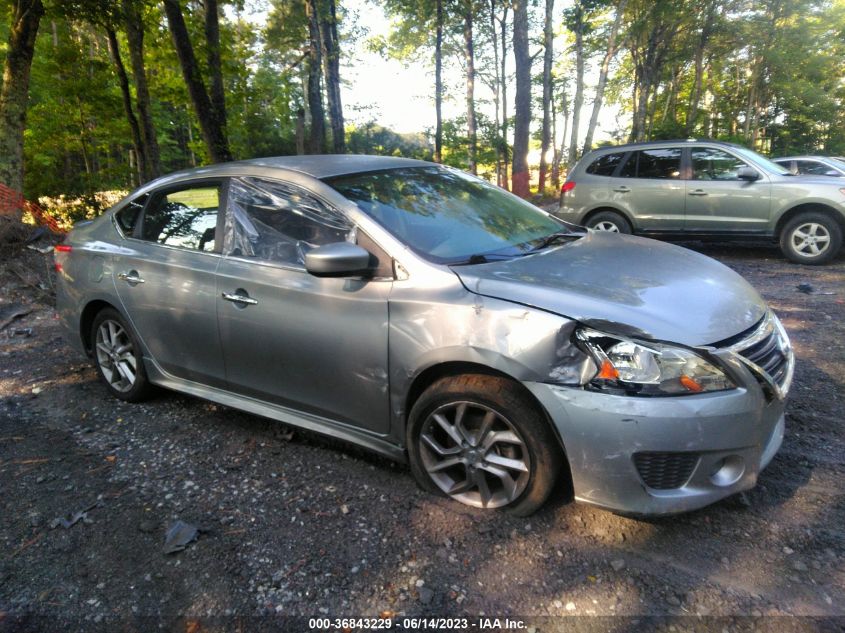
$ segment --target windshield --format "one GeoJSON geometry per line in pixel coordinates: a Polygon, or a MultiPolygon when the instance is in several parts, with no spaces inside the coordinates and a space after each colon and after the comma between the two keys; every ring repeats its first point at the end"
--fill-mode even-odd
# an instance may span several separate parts
{"type": "Polygon", "coordinates": [[[325,181],[413,250],[432,262],[452,264],[482,261],[493,258],[512,257],[530,252],[542,244],[545,237],[557,233],[570,233],[565,224],[530,204],[489,183],[456,170],[435,166],[386,170],[333,178],[325,181]]]}
{"type": "Polygon", "coordinates": [[[758,153],[743,147],[732,147],[731,149],[744,158],[750,161],[757,166],[771,173],[779,175],[791,175],[791,173],[787,168],[772,161],[758,153]]]}
{"type": "Polygon", "coordinates": [[[845,171],[845,159],[842,159],[833,157],[827,159],[829,162],[839,169],[845,171]]]}

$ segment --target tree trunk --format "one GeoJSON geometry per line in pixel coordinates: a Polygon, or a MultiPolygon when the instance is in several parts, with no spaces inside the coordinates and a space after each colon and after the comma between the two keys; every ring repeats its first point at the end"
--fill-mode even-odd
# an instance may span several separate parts
{"type": "Polygon", "coordinates": [[[694,57],[694,75],[693,88],[691,92],[685,127],[686,135],[691,136],[694,132],[701,95],[703,81],[704,59],[704,55],[707,44],[711,35],[716,14],[716,2],[711,2],[705,10],[705,15],[704,20],[698,40],[694,57]]]}
{"type": "Polygon", "coordinates": [[[139,119],[142,142],[139,158],[142,168],[142,176],[144,181],[153,179],[161,175],[160,152],[152,112],[150,95],[147,80],[144,57],[144,31],[141,13],[134,0],[123,0],[123,7],[130,60],[136,92],[136,102],[139,119]]]}
{"type": "Polygon", "coordinates": [[[315,0],[305,0],[305,4],[309,27],[309,43],[307,93],[307,101],[311,122],[308,153],[313,154],[322,154],[325,150],[325,115],[322,100],[321,77],[322,57],[321,52],[318,19],[318,9],[315,0]]]}
{"type": "Polygon", "coordinates": [[[621,0],[616,9],[616,14],[608,38],[606,51],[601,64],[591,115],[583,147],[583,153],[589,152],[592,148],[593,139],[598,119],[603,103],[603,97],[609,74],[609,66],[619,49],[617,42],[619,29],[628,0],[621,0]]]}
{"type": "Polygon", "coordinates": [[[334,153],[339,154],[345,153],[345,134],[340,85],[340,74],[339,67],[340,53],[337,29],[336,4],[335,0],[325,0],[325,5],[320,17],[320,23],[323,46],[323,57],[325,72],[326,90],[332,138],[332,149],[334,153]]]}
{"type": "MultiPolygon", "coordinates": [[[[570,114],[566,91],[566,85],[564,82],[561,92],[561,110],[563,117],[563,132],[561,136],[561,142],[559,154],[560,156],[560,161],[562,161],[566,151],[567,135],[569,123],[569,114],[570,114]]],[[[569,170],[567,167],[567,175],[569,170]]]]}
{"type": "MultiPolygon", "coordinates": [[[[496,0],[490,0],[490,23],[492,38],[492,42],[494,57],[494,78],[493,82],[494,92],[495,126],[496,136],[498,136],[501,122],[500,117],[500,105],[501,83],[499,75],[499,50],[496,25],[495,8],[496,0]]],[[[497,185],[503,186],[502,170],[503,162],[500,149],[497,146],[496,155],[496,165],[497,185]]]]}
{"type": "Polygon", "coordinates": [[[508,151],[508,130],[509,126],[508,121],[507,76],[506,72],[507,46],[507,22],[508,4],[503,2],[503,14],[501,22],[501,49],[502,53],[501,64],[501,84],[502,90],[501,94],[502,106],[502,133],[501,148],[503,167],[503,186],[506,190],[510,189],[509,185],[508,164],[509,160],[508,151]]]}
{"type": "Polygon", "coordinates": [[[112,57],[121,91],[124,108],[129,125],[135,154],[139,159],[140,166],[137,182],[135,182],[135,173],[132,178],[132,186],[140,185],[147,170],[146,159],[140,127],[132,105],[132,100],[128,76],[121,57],[116,33],[113,28],[107,26],[106,31],[109,49],[112,57]]]}
{"type": "MultiPolygon", "coordinates": [[[[16,0],[12,8],[9,40],[4,67],[2,88],[0,88],[0,185],[4,185],[16,192],[21,192],[23,188],[23,147],[29,89],[30,72],[39,22],[44,13],[44,9],[41,0],[16,0]]],[[[0,217],[8,214],[12,222],[20,222],[21,210],[15,203],[6,205],[0,200],[0,217]]],[[[6,233],[4,226],[0,230],[0,236],[6,233]]]]}
{"type": "Polygon", "coordinates": [[[436,29],[435,52],[435,112],[436,116],[434,161],[438,163],[442,163],[442,95],[443,91],[442,80],[442,64],[443,18],[443,0],[436,0],[436,29]]]}
{"type": "Polygon", "coordinates": [[[232,160],[224,124],[217,119],[217,114],[204,84],[178,0],[163,0],[164,7],[174,45],[186,85],[199,121],[202,134],[212,162],[224,162],[232,160]]]}
{"type": "Polygon", "coordinates": [[[552,79],[551,75],[553,56],[553,27],[552,22],[554,6],[554,0],[545,0],[544,46],[544,60],[542,81],[543,87],[543,118],[541,134],[541,148],[538,189],[541,195],[545,189],[548,166],[546,157],[551,143],[551,130],[550,109],[552,98],[552,79]]]}
{"type": "Polygon", "coordinates": [[[578,156],[578,141],[580,122],[580,115],[583,103],[584,87],[584,34],[583,7],[581,0],[577,0],[577,4],[575,8],[575,44],[576,66],[576,86],[572,112],[573,116],[571,136],[567,161],[567,170],[571,169],[575,163],[578,156]]]}
{"type": "Polygon", "coordinates": [[[204,26],[206,42],[207,68],[209,80],[209,94],[212,107],[216,118],[225,135],[227,120],[221,58],[219,26],[219,8],[217,0],[204,0],[205,13],[204,18],[204,26]]]}
{"type": "Polygon", "coordinates": [[[513,41],[516,80],[515,113],[512,177],[512,189],[515,194],[525,198],[529,196],[529,168],[527,160],[531,117],[531,70],[532,60],[529,53],[527,0],[516,0],[514,5],[513,41]]]}
{"type": "Polygon", "coordinates": [[[464,34],[466,70],[466,96],[467,118],[468,152],[468,169],[473,174],[477,174],[477,133],[474,96],[474,85],[475,77],[472,4],[469,0],[465,9],[464,22],[464,34]]]}

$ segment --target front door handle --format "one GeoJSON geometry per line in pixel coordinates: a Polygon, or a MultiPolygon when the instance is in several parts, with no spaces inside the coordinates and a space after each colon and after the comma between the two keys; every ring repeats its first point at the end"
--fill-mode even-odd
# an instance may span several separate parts
{"type": "Polygon", "coordinates": [[[122,272],[117,275],[118,279],[125,281],[131,285],[145,283],[144,279],[140,277],[137,271],[133,270],[128,272],[122,272]]]}
{"type": "Polygon", "coordinates": [[[237,294],[237,292],[233,294],[225,292],[221,294],[223,299],[235,303],[245,305],[257,305],[258,301],[252,298],[247,295],[237,294]]]}
{"type": "Polygon", "coordinates": [[[707,192],[701,189],[699,189],[688,192],[689,195],[698,196],[704,196],[708,195],[707,192]]]}
{"type": "Polygon", "coordinates": [[[629,187],[625,186],[620,186],[613,189],[614,192],[623,193],[627,193],[631,191],[629,187]]]}

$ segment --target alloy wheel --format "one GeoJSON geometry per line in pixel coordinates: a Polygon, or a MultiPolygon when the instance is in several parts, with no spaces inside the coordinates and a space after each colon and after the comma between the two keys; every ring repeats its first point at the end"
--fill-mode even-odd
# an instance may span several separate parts
{"type": "Polygon", "coordinates": [[[111,387],[122,393],[129,392],[135,384],[137,372],[137,360],[132,341],[124,327],[116,321],[109,319],[102,322],[97,330],[95,348],[97,361],[104,377],[111,387]]]}
{"type": "Polygon", "coordinates": [[[511,422],[496,410],[476,402],[460,401],[446,404],[433,411],[422,425],[419,441],[422,463],[430,478],[444,493],[465,504],[478,507],[495,508],[510,504],[524,492],[531,474],[531,460],[524,440],[511,422]]]}
{"type": "Polygon", "coordinates": [[[819,256],[827,250],[830,244],[831,238],[830,234],[827,228],[820,223],[812,222],[807,222],[796,227],[790,236],[793,248],[797,253],[810,258],[819,256]]]}
{"type": "Polygon", "coordinates": [[[596,223],[592,228],[597,231],[615,232],[618,233],[620,232],[619,227],[614,223],[610,221],[604,220],[596,223]]]}

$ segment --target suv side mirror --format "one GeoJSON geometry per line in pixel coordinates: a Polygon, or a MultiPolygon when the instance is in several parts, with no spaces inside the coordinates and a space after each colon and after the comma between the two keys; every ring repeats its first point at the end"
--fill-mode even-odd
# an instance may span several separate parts
{"type": "Polygon", "coordinates": [[[358,245],[347,242],[338,242],[320,246],[310,251],[305,254],[305,267],[307,272],[318,277],[343,277],[366,274],[370,269],[370,263],[371,257],[370,253],[358,245]]]}
{"type": "Polygon", "coordinates": [[[740,168],[737,172],[737,178],[741,180],[750,181],[757,181],[760,177],[759,173],[754,169],[748,166],[740,168]]]}

